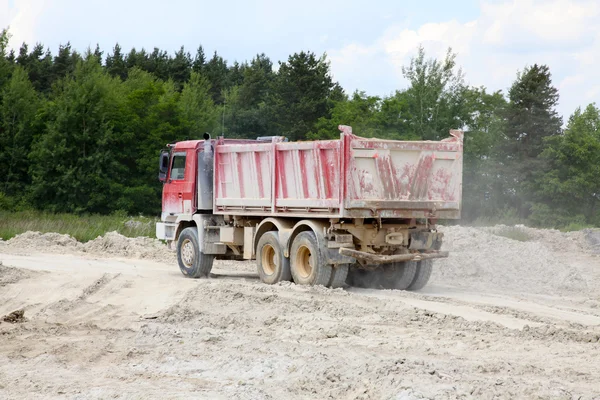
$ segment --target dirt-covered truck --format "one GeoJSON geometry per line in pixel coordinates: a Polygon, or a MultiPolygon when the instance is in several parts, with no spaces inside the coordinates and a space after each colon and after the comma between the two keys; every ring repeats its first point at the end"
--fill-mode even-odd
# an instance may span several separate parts
{"type": "Polygon", "coordinates": [[[255,260],[260,280],[269,284],[292,280],[297,284],[339,287],[347,284],[375,286],[405,290],[419,290],[425,286],[431,274],[433,259],[449,256],[441,248],[443,234],[436,230],[437,219],[458,219],[461,211],[463,131],[450,130],[450,137],[440,141],[402,141],[362,138],[354,135],[349,126],[340,126],[340,140],[289,142],[283,137],[269,137],[250,140],[212,138],[204,133],[204,140],[190,140],[170,144],[160,155],[159,179],[163,181],[162,218],[156,226],[156,236],[176,247],[180,271],[189,278],[208,277],[215,259],[255,260]]]}

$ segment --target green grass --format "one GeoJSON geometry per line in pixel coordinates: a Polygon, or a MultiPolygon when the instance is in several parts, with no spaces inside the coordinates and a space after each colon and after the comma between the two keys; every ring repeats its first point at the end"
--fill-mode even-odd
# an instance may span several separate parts
{"type": "Polygon", "coordinates": [[[32,211],[22,211],[16,212],[0,211],[0,238],[7,240],[25,231],[56,232],[63,234],[69,234],[81,242],[85,242],[111,231],[116,231],[128,237],[146,236],[155,237],[155,224],[158,218],[138,217],[129,217],[121,213],[116,213],[112,215],[90,215],[56,214],[32,211]]]}
{"type": "Polygon", "coordinates": [[[527,232],[517,227],[503,227],[494,232],[494,234],[514,240],[525,242],[530,241],[532,238],[527,232]]]}
{"type": "Polygon", "coordinates": [[[595,228],[594,225],[584,223],[580,222],[573,222],[559,229],[563,232],[567,232],[578,231],[585,229],[591,229],[595,228]]]}

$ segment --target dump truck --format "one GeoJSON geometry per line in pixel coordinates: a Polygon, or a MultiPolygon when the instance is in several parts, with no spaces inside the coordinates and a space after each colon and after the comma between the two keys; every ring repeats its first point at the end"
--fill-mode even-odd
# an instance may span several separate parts
{"type": "Polygon", "coordinates": [[[206,132],[202,140],[188,140],[170,144],[160,153],[159,178],[163,183],[161,222],[156,224],[156,235],[176,250],[179,267],[184,276],[192,278],[208,277],[215,259],[255,260],[259,278],[267,285],[289,280],[301,285],[321,285],[331,287],[362,285],[404,290],[419,290],[425,286],[431,274],[434,259],[449,256],[441,247],[444,235],[436,229],[436,221],[461,218],[463,131],[450,129],[450,136],[440,141],[402,141],[360,137],[353,134],[351,127],[340,125],[340,139],[292,142],[281,136],[263,137],[256,140],[213,138],[206,132]]]}

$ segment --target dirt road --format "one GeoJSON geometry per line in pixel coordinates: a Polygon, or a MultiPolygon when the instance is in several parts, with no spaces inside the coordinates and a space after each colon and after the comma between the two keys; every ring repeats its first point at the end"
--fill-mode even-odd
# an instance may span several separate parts
{"type": "Polygon", "coordinates": [[[259,282],[253,263],[216,262],[212,279],[198,280],[185,279],[178,271],[173,255],[155,241],[124,238],[114,234],[83,245],[61,235],[28,234],[0,244],[0,316],[24,308],[26,321],[16,323],[0,322],[0,399],[84,398],[331,399],[390,399],[521,398],[600,399],[600,261],[593,232],[565,234],[559,232],[529,230],[530,240],[521,242],[498,236],[494,227],[482,229],[455,227],[445,229],[451,258],[437,263],[432,282],[420,293],[355,288],[330,290],[322,287],[301,287],[290,283],[268,286],[259,282]]]}

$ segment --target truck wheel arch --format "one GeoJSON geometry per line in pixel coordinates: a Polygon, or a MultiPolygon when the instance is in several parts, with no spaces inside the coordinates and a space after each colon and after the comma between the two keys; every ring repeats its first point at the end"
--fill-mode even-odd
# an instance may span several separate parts
{"type": "Polygon", "coordinates": [[[255,236],[254,234],[253,246],[255,253],[259,241],[262,235],[270,231],[277,231],[278,233],[280,244],[282,249],[284,249],[284,254],[287,258],[289,255],[288,247],[287,245],[288,239],[292,231],[293,223],[286,219],[269,217],[261,221],[259,225],[257,226],[255,236]]]}
{"type": "Polygon", "coordinates": [[[196,227],[196,223],[194,221],[190,221],[182,220],[183,221],[178,221],[178,223],[177,228],[175,234],[174,241],[176,244],[178,240],[180,235],[183,230],[189,227],[196,227]]]}
{"type": "Polygon", "coordinates": [[[301,220],[291,229],[291,233],[287,239],[287,241],[284,245],[284,249],[286,257],[290,257],[290,253],[292,244],[295,237],[302,232],[307,231],[311,231],[315,234],[319,248],[326,249],[326,239],[324,233],[326,230],[328,225],[322,222],[313,220],[301,220]]]}

